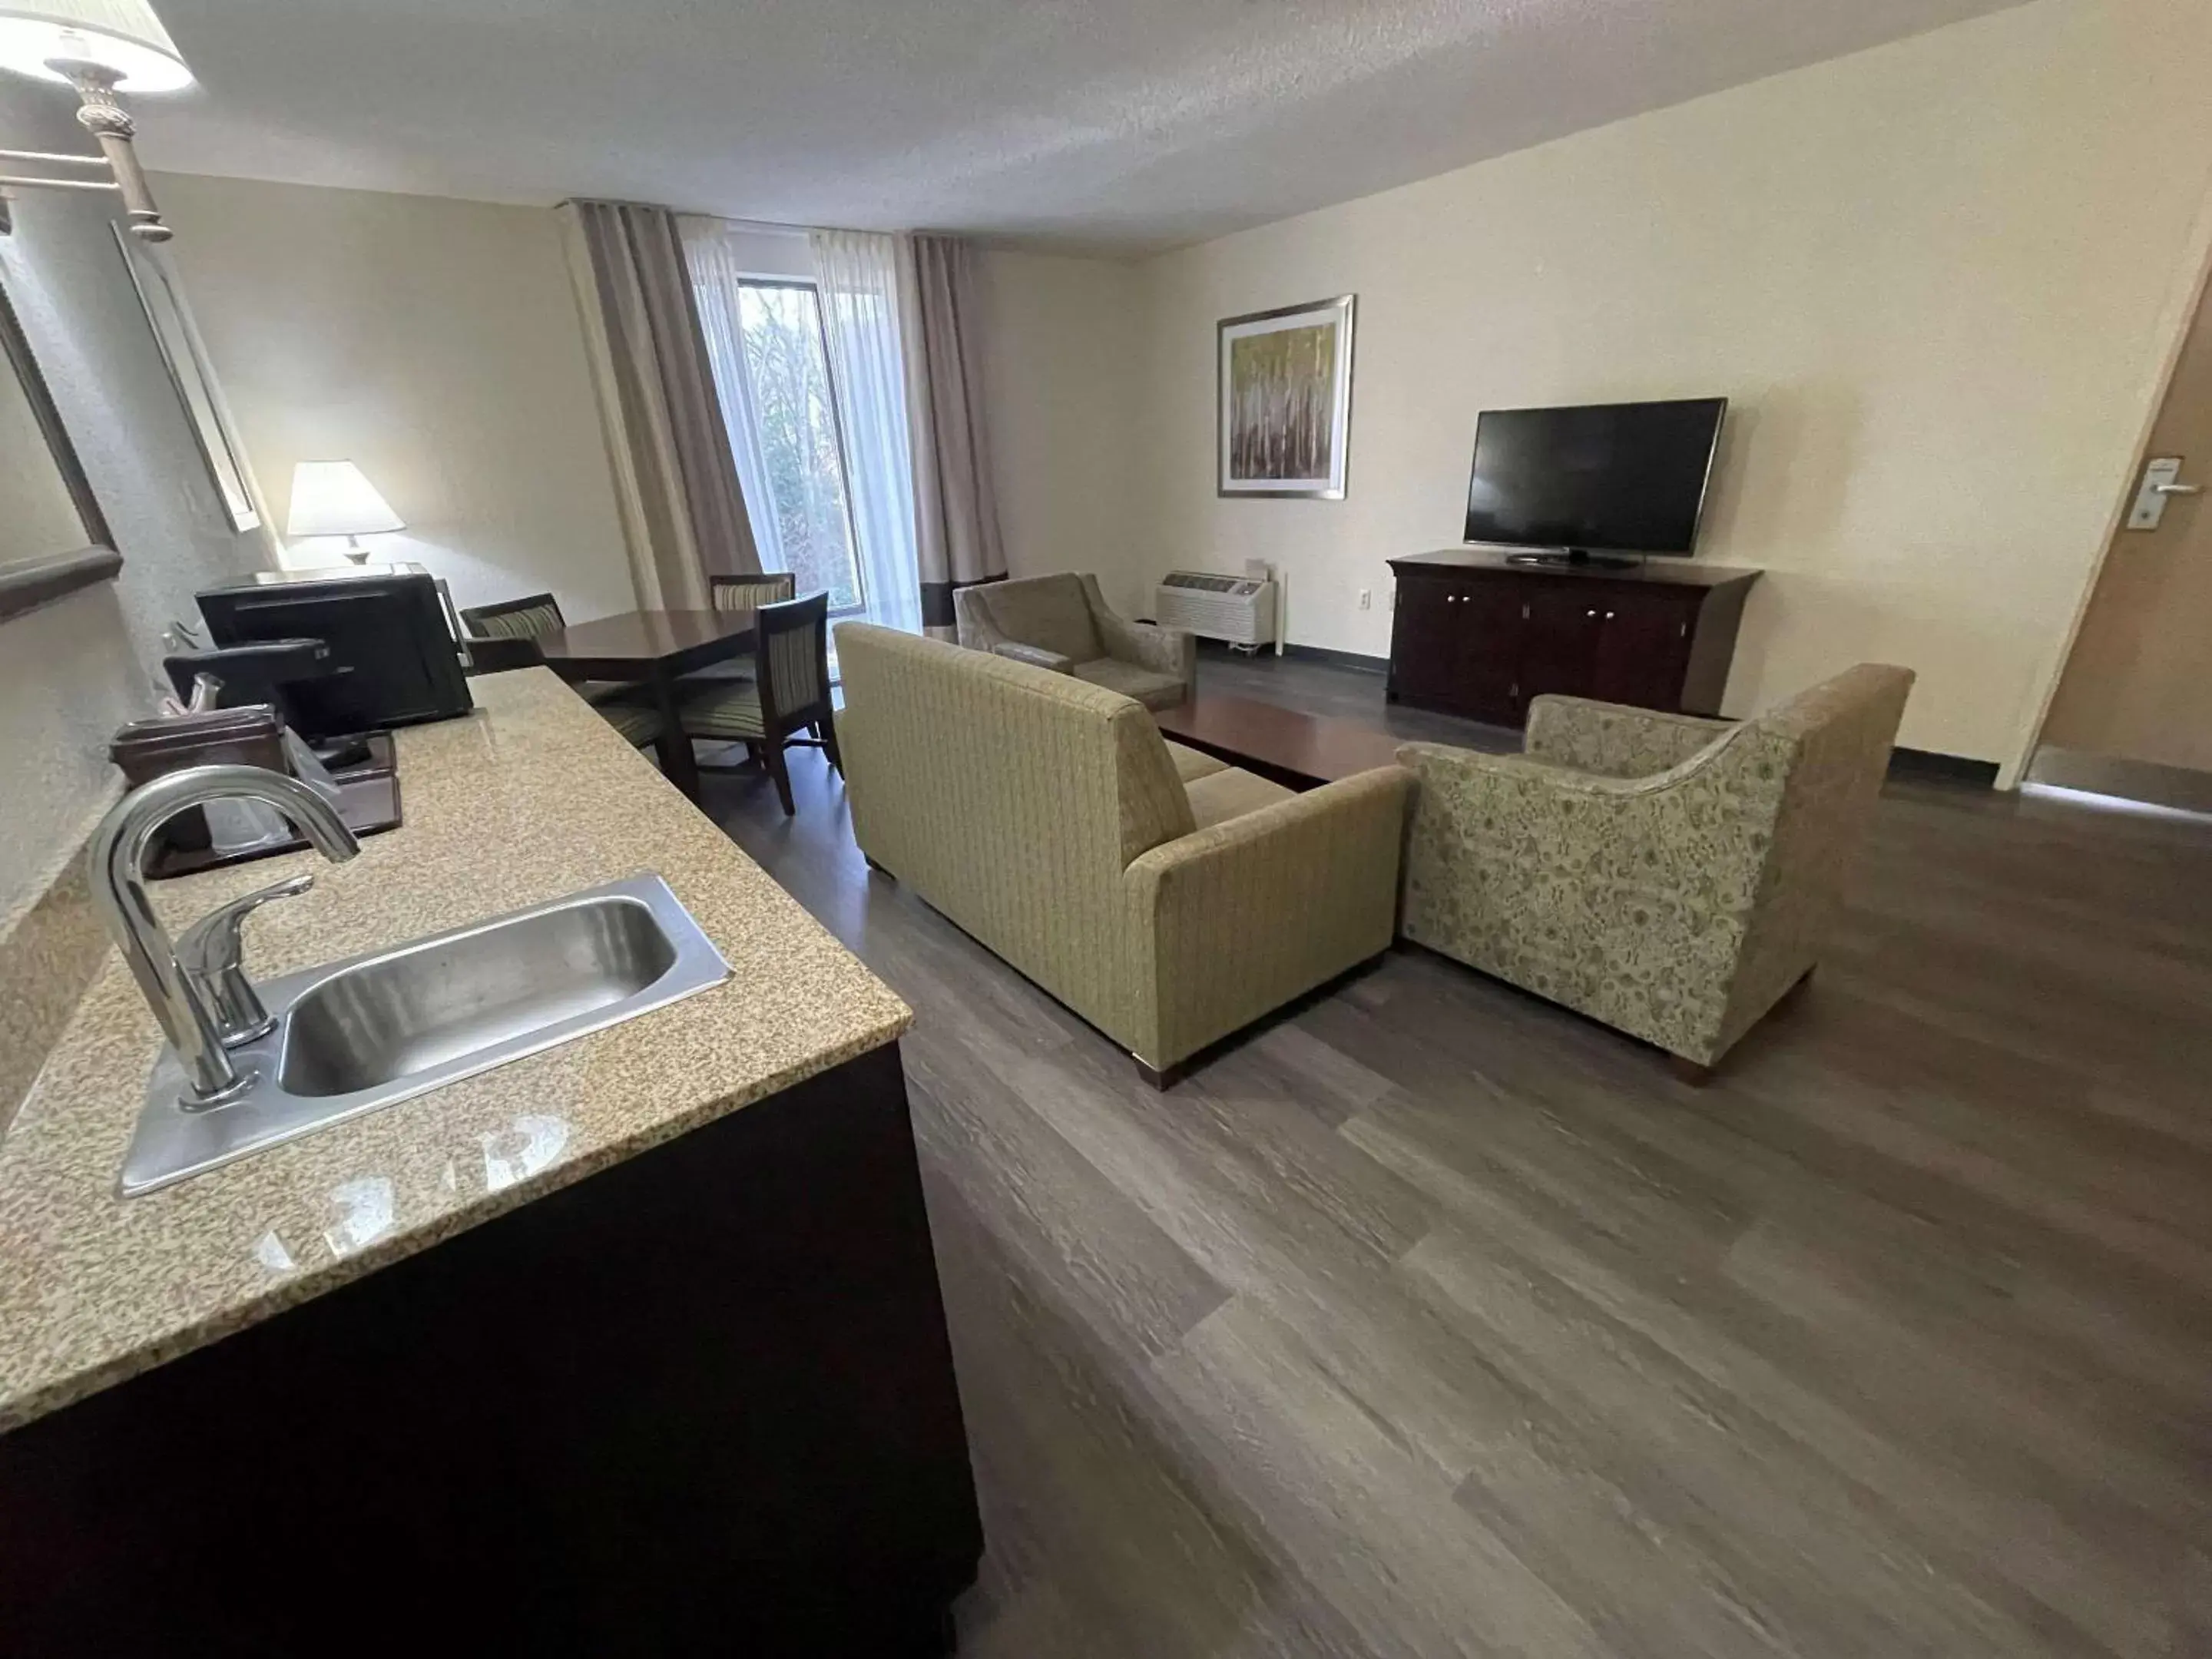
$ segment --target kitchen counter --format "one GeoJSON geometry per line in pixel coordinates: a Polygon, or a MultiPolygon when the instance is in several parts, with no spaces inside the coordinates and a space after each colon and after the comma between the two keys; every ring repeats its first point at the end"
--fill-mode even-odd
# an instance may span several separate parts
{"type": "Polygon", "coordinates": [[[155,885],[156,903],[173,932],[222,901],[303,870],[315,873],[313,891],[260,910],[246,927],[249,969],[260,979],[380,948],[642,871],[659,873],[731,965],[727,982],[672,1006],[135,1199],[118,1197],[117,1178],[161,1036],[137,989],[112,954],[59,1041],[0,1149],[0,1430],[15,1426],[258,1322],[895,1040],[912,1019],[905,1006],[547,670],[532,669],[474,680],[475,714],[398,733],[404,823],[334,867],[311,851],[155,885]]]}

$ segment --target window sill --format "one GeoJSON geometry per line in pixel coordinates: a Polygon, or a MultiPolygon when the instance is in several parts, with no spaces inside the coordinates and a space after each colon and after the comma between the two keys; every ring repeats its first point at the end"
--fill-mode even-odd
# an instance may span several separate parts
{"type": "Polygon", "coordinates": [[[123,562],[117,551],[102,546],[92,546],[68,553],[27,560],[0,568],[0,621],[5,621],[83,587],[114,579],[123,562]]]}

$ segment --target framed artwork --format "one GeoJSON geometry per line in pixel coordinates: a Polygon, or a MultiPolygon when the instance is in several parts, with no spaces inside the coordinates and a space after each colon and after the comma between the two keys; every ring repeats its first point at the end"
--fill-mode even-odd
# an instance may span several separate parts
{"type": "Polygon", "coordinates": [[[9,617],[82,586],[112,578],[121,567],[107,526],[6,291],[0,288],[0,618],[9,617]]]}
{"type": "Polygon", "coordinates": [[[255,529],[261,522],[246,477],[243,448],[236,441],[207,368],[204,352],[167,252],[133,237],[118,223],[113,231],[201,453],[235,531],[255,529]]]}
{"type": "Polygon", "coordinates": [[[1340,499],[1346,495],[1355,295],[1348,295],[1224,319],[1218,325],[1218,495],[1340,499]]]}

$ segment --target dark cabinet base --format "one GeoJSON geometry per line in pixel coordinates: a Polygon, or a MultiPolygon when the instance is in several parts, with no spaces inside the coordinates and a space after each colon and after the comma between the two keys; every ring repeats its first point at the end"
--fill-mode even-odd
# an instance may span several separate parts
{"type": "Polygon", "coordinates": [[[1529,702],[1545,693],[1561,693],[1675,712],[1717,714],[1728,677],[1745,598],[1759,573],[1671,561],[1629,568],[1522,565],[1498,554],[1455,550],[1391,561],[1398,585],[1389,685],[1389,700],[1516,727],[1524,723],[1529,702]]]}
{"type": "Polygon", "coordinates": [[[948,1651],[950,1601],[973,1579],[982,1540],[896,1046],[874,1051],[269,1321],[0,1437],[0,1652],[8,1656],[399,1653],[922,1655],[948,1651]]]}

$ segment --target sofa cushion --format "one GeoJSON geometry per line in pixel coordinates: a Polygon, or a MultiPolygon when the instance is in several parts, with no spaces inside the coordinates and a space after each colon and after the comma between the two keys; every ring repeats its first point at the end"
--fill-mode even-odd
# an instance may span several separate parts
{"type": "Polygon", "coordinates": [[[1294,797],[1294,791],[1250,773],[1231,767],[1186,783],[1186,790],[1197,830],[1202,830],[1294,797]]]}
{"type": "Polygon", "coordinates": [[[1169,740],[1165,745],[1179,779],[1186,785],[1195,780],[1228,769],[1228,763],[1212,756],[1169,740]]]}
{"type": "Polygon", "coordinates": [[[1133,698],[1152,708],[1170,708],[1187,701],[1188,689],[1182,679],[1118,659],[1098,658],[1087,661],[1079,660],[1072,671],[1076,678],[1133,698]]]}
{"type": "Polygon", "coordinates": [[[1007,580],[972,591],[987,606],[994,626],[1008,640],[1057,653],[1080,665],[1103,653],[1079,575],[1067,574],[1007,580]]]}

